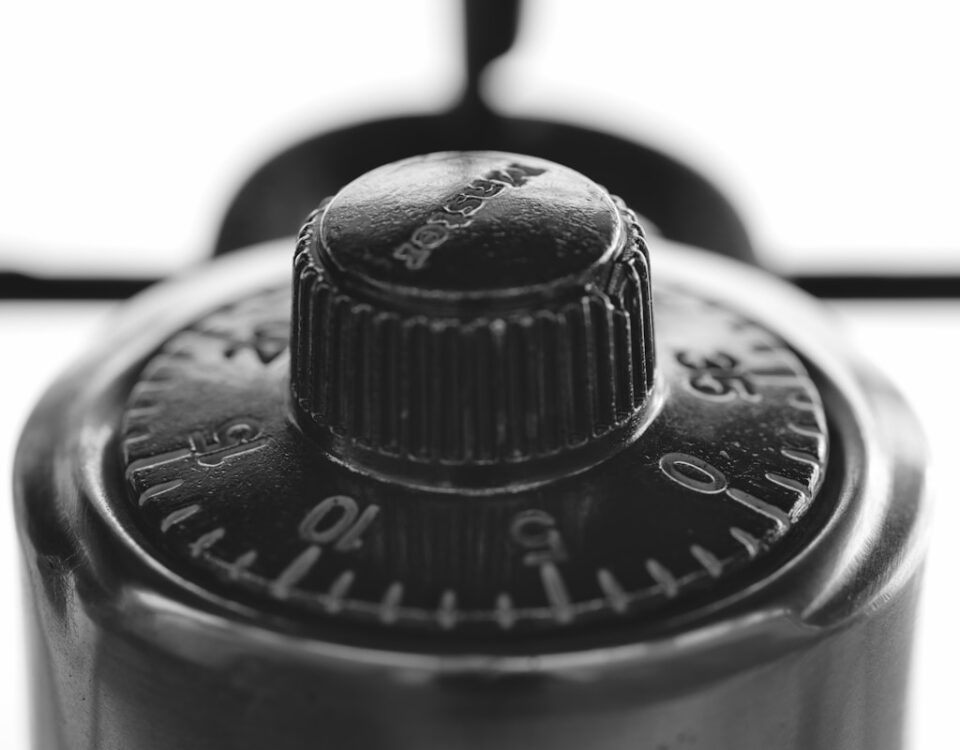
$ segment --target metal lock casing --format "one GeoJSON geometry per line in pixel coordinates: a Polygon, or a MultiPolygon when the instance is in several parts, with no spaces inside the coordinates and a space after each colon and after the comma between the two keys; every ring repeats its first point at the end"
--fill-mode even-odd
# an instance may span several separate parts
{"type": "MultiPolygon", "coordinates": [[[[492,604],[489,617],[438,602],[428,629],[390,585],[371,611],[362,599],[331,599],[340,572],[322,598],[295,594],[307,562],[274,565],[271,582],[235,584],[245,572],[194,573],[192,566],[235,529],[212,525],[164,549],[164,540],[187,523],[186,501],[151,520],[147,511],[186,474],[136,486],[136,455],[122,452],[132,410],[154,407],[134,401],[152,361],[182,331],[225,338],[207,324],[245,301],[288,285],[292,240],[255,248],[149,291],[128,306],[112,331],[52,387],[30,420],[18,451],[15,495],[30,596],[38,747],[241,748],[363,747],[526,748],[900,748],[912,626],[921,565],[925,453],[917,424],[900,398],[880,376],[855,359],[815,303],[781,282],[731,261],[652,238],[653,317],[666,319],[670,296],[705,301],[774,337],[815,387],[829,435],[823,460],[794,514],[755,502],[750,511],[781,532],[760,555],[758,534],[732,535],[743,564],[728,560],[687,539],[698,572],[685,579],[639,550],[637,566],[655,596],[623,590],[616,569],[597,571],[597,597],[580,602],[574,581],[555,583],[561,560],[540,561],[510,601],[541,596],[546,604],[510,610],[531,613],[529,626],[504,621],[492,604]]],[[[705,395],[716,410],[727,397],[725,361],[684,358],[665,330],[658,341],[658,367],[684,386],[650,385],[650,396],[630,403],[633,433],[596,454],[572,449],[565,455],[583,482],[612,471],[618,456],[656,434],[651,470],[663,487],[693,488],[693,502],[750,504],[758,494],[687,446],[674,451],[655,426],[690,410],[661,403],[697,404],[705,395]]],[[[503,461],[510,486],[491,490],[480,470],[435,472],[438,487],[430,488],[430,467],[398,478],[387,450],[370,460],[369,439],[350,454],[341,432],[318,441],[376,494],[444,493],[441,503],[479,503],[528,491],[521,477],[538,454],[503,461]]],[[[178,448],[205,482],[224,466],[236,466],[229,429],[245,451],[257,439],[287,440],[276,433],[221,419],[178,448]]],[[[261,516],[230,496],[218,511],[252,519],[238,532],[272,534],[261,516]]],[[[533,492],[548,494],[560,468],[548,457],[534,466],[533,492]]],[[[401,534],[421,510],[391,517],[382,535],[401,534]]],[[[648,544],[674,545],[685,531],[680,517],[677,535],[651,533],[648,544]]],[[[309,565],[345,552],[316,543],[309,565]]],[[[282,346],[264,358],[281,370],[286,358],[282,346]]],[[[778,470],[765,471],[803,496],[778,470]]],[[[401,595],[411,596],[417,581],[405,580],[401,595]]],[[[569,546],[599,554],[587,541],[569,546]]],[[[618,492],[629,493],[630,482],[615,482],[618,492]]],[[[404,552],[399,567],[419,557],[404,552]]],[[[752,409],[749,390],[738,395],[752,409]]]]}

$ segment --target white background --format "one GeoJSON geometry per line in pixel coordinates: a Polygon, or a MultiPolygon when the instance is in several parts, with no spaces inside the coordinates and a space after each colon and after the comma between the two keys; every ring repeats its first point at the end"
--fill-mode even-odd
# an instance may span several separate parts
{"type": "MultiPolygon", "coordinates": [[[[455,99],[460,83],[458,4],[449,0],[235,3],[34,2],[0,5],[0,268],[111,273],[164,272],[204,258],[230,193],[250,170],[290,139],[375,116],[442,109],[455,99]]],[[[557,117],[641,138],[689,159],[726,189],[743,211],[766,260],[783,268],[950,268],[960,272],[960,121],[958,24],[960,13],[951,2],[810,1],[800,5],[741,0],[726,2],[529,1],[517,51],[490,71],[490,99],[510,114],[557,117]]],[[[16,435],[32,401],[105,315],[106,305],[39,305],[0,303],[0,343],[7,354],[0,393],[0,477],[6,498],[0,516],[0,632],[0,703],[7,747],[23,746],[26,714],[16,553],[9,507],[10,463],[16,435]]],[[[856,346],[892,375],[920,411],[941,466],[953,462],[960,303],[888,304],[836,305],[856,346]]],[[[960,669],[954,635],[957,566],[950,539],[960,520],[946,471],[941,471],[914,689],[914,747],[945,748],[953,731],[953,682],[960,669]]]]}

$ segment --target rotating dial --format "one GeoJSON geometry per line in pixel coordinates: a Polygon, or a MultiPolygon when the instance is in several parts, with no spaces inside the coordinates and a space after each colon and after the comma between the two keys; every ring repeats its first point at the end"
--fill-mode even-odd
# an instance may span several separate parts
{"type": "Polygon", "coordinates": [[[303,434],[287,414],[289,292],[269,289],[198,320],[170,338],[143,367],[123,414],[121,447],[131,510],[154,550],[172,569],[219,592],[310,619],[455,634],[496,633],[502,636],[544,629],[571,629],[605,620],[654,621],[664,612],[702,604],[731,577],[758,576],[768,569],[765,562],[808,522],[826,469],[828,438],[821,396],[801,361],[775,334],[733,310],[674,288],[656,288],[657,354],[660,370],[654,416],[638,438],[598,465],[525,488],[493,489],[467,496],[453,487],[428,488],[385,480],[345,465],[303,434]]]}

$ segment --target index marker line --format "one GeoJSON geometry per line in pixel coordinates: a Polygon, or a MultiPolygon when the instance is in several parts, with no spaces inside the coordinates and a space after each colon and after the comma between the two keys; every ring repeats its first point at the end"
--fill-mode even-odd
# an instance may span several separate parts
{"type": "Polygon", "coordinates": [[[574,615],[569,595],[560,573],[555,564],[548,562],[540,566],[541,580],[554,617],[559,623],[566,623],[571,621],[574,615]]]}

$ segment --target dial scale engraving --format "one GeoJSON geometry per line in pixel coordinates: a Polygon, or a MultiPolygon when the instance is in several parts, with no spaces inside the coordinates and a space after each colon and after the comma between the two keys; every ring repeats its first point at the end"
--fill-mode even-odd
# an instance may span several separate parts
{"type": "Polygon", "coordinates": [[[707,593],[733,575],[745,575],[785,542],[808,517],[827,469],[828,431],[820,394],[802,363],[776,335],[732,310],[675,288],[657,287],[655,301],[660,387],[655,416],[638,438],[598,466],[522,489],[492,489],[466,496],[451,488],[388,484],[342,465],[304,437],[287,414],[289,291],[271,288],[205,316],[173,336],[146,362],[131,389],[122,422],[120,443],[131,510],[156,553],[182,575],[218,591],[268,602],[302,616],[360,621],[376,626],[426,629],[447,633],[498,632],[503,635],[624,618],[650,619],[662,608],[680,604],[694,592],[707,593]]]}

